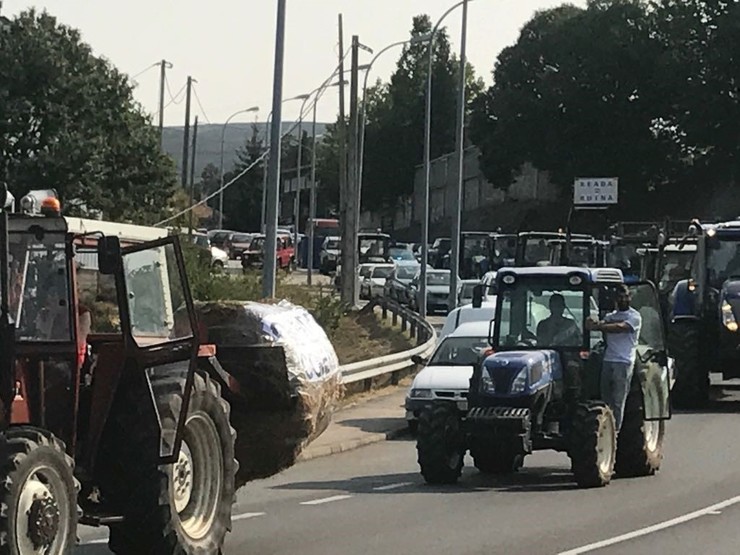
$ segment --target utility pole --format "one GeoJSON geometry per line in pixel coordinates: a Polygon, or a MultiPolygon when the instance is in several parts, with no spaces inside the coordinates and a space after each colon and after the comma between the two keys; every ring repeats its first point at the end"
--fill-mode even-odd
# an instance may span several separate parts
{"type": "Polygon", "coordinates": [[[456,308],[458,301],[457,295],[460,260],[461,227],[464,175],[464,132],[466,107],[465,103],[466,95],[466,43],[468,11],[468,4],[467,0],[463,3],[462,12],[462,29],[459,62],[458,88],[456,132],[456,155],[457,185],[453,203],[454,207],[451,234],[451,255],[450,266],[451,270],[450,289],[448,301],[449,310],[456,308]]]}
{"type": "MultiPolygon", "coordinates": [[[[192,152],[190,172],[190,204],[192,207],[195,203],[195,173],[196,151],[197,142],[198,122],[198,116],[196,115],[194,120],[192,144],[192,152]]],[[[192,235],[194,215],[194,211],[192,208],[189,212],[189,235],[192,235]]]]}
{"type": "Polygon", "coordinates": [[[284,53],[286,0],[278,0],[274,66],[272,109],[273,118],[271,123],[270,150],[268,173],[268,186],[266,200],[266,234],[264,252],[262,285],[264,298],[275,298],[275,288],[277,244],[277,232],[280,174],[280,162],[282,106],[284,53]]]}
{"type": "Polygon", "coordinates": [[[189,140],[190,111],[191,101],[192,78],[188,76],[187,81],[186,94],[185,121],[183,145],[183,156],[181,172],[181,181],[183,189],[187,189],[188,168],[189,140]]]}
{"type": "Polygon", "coordinates": [[[348,226],[350,233],[348,240],[344,243],[349,249],[349,258],[350,264],[346,268],[347,272],[343,274],[348,287],[347,294],[353,306],[357,305],[358,299],[357,283],[354,276],[358,263],[358,238],[359,228],[357,188],[358,165],[358,71],[359,39],[357,35],[353,35],[351,47],[350,109],[349,124],[347,197],[348,203],[347,210],[348,226]]]}
{"type": "Polygon", "coordinates": [[[340,263],[342,270],[341,283],[341,301],[348,305],[352,303],[351,286],[349,282],[353,281],[352,259],[351,252],[352,245],[351,234],[353,226],[348,213],[348,207],[352,200],[349,195],[347,173],[347,151],[345,118],[344,63],[343,19],[341,13],[338,17],[339,43],[339,73],[340,77],[339,92],[339,112],[338,131],[339,153],[339,181],[340,197],[339,208],[340,230],[342,238],[341,245],[341,256],[340,263]]]}
{"type": "Polygon", "coordinates": [[[310,192],[309,199],[309,216],[307,234],[308,239],[307,252],[307,284],[312,286],[312,279],[314,252],[314,239],[316,212],[316,124],[317,104],[322,92],[318,92],[313,104],[312,135],[311,170],[310,192]]]}
{"type": "Polygon", "coordinates": [[[164,112],[164,105],[166,81],[166,69],[173,68],[172,64],[163,59],[160,63],[160,84],[159,107],[159,125],[160,145],[160,149],[162,148],[163,140],[164,112]]]}

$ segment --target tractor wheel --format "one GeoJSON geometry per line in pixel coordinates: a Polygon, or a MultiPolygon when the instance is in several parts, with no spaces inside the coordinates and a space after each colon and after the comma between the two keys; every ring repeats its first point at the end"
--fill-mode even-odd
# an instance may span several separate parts
{"type": "Polygon", "coordinates": [[[15,555],[42,553],[50,555],[60,555],[70,553],[77,540],[76,532],[78,519],[77,500],[79,484],[73,476],[74,460],[66,454],[64,444],[49,432],[24,426],[6,430],[0,438],[0,471],[3,476],[0,488],[0,554],[15,555]]]}
{"type": "Polygon", "coordinates": [[[607,405],[601,402],[588,402],[577,406],[572,425],[572,433],[570,450],[571,468],[578,486],[584,488],[602,487],[610,482],[614,470],[616,450],[616,429],[614,417],[607,405]]]}
{"type": "Polygon", "coordinates": [[[440,403],[424,409],[420,412],[418,424],[417,441],[418,462],[425,481],[430,484],[455,484],[461,475],[464,462],[465,450],[460,418],[456,408],[446,403],[440,403]]]}
{"type": "Polygon", "coordinates": [[[515,473],[523,466],[524,454],[517,453],[513,450],[504,446],[486,446],[482,448],[476,448],[471,445],[471,454],[474,460],[475,467],[482,473],[487,474],[494,474],[501,475],[515,473]]]}
{"type": "Polygon", "coordinates": [[[676,408],[689,409],[699,408],[708,402],[709,395],[709,375],[707,369],[702,368],[700,353],[700,331],[696,323],[682,322],[677,322],[671,326],[673,357],[675,361],[675,383],[672,390],[673,402],[676,408]]]}
{"type": "MultiPolygon", "coordinates": [[[[186,555],[219,553],[231,524],[231,511],[235,493],[235,476],[238,466],[234,456],[235,432],[229,422],[230,406],[221,396],[218,384],[203,375],[196,373],[178,459],[173,465],[157,465],[159,441],[158,423],[141,412],[142,403],[129,404],[130,413],[116,414],[129,433],[118,440],[127,445],[118,450],[122,457],[120,479],[124,477],[128,493],[123,499],[124,522],[110,526],[110,549],[115,553],[126,555],[146,553],[175,553],[186,555]]],[[[152,382],[152,388],[160,400],[158,407],[168,407],[161,414],[164,439],[173,437],[182,403],[182,379],[169,377],[152,382]]]]}
{"type": "Polygon", "coordinates": [[[642,391],[638,389],[630,392],[626,400],[625,411],[621,429],[618,435],[615,470],[618,477],[636,477],[653,475],[660,467],[662,459],[662,450],[665,431],[664,421],[645,422],[642,409],[643,398],[642,391]]]}

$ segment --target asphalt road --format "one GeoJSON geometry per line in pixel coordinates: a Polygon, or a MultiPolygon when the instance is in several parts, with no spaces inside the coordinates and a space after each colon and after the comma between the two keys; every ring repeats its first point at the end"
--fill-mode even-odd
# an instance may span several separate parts
{"type": "MultiPolygon", "coordinates": [[[[520,554],[574,555],[595,552],[606,554],[737,554],[740,541],[740,480],[738,428],[740,397],[736,391],[706,412],[676,414],[668,427],[663,468],[655,477],[617,480],[604,489],[578,490],[572,481],[566,456],[544,451],[527,457],[523,471],[506,479],[482,476],[468,463],[459,486],[433,487],[423,484],[416,462],[415,443],[410,439],[385,442],[351,452],[301,463],[273,478],[250,484],[239,492],[233,533],[229,534],[224,554],[280,555],[298,553],[302,555],[350,555],[387,553],[430,555],[453,553],[461,555],[520,554]]],[[[101,545],[84,545],[75,550],[78,555],[103,555],[109,551],[101,545]]],[[[84,529],[81,533],[84,542],[105,537],[101,530],[84,529]]]]}

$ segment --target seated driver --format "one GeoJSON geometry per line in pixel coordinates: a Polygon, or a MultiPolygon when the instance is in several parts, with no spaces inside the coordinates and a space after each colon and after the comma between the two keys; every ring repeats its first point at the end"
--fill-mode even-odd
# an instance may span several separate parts
{"type": "Polygon", "coordinates": [[[537,341],[539,345],[546,346],[553,346],[561,344],[565,341],[572,342],[572,338],[577,338],[580,334],[577,324],[574,320],[563,316],[565,309],[565,300],[562,294],[555,293],[550,296],[549,302],[550,316],[540,322],[537,327],[537,341]]]}

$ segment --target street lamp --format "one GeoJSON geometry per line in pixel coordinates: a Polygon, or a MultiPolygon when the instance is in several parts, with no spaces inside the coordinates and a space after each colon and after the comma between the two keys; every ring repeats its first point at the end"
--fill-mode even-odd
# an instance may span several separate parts
{"type": "Polygon", "coordinates": [[[313,103],[312,112],[312,121],[311,174],[309,204],[309,223],[307,231],[307,237],[308,241],[307,250],[307,284],[312,285],[313,258],[314,256],[314,230],[315,226],[314,221],[316,217],[316,133],[317,105],[319,100],[327,88],[337,86],[348,83],[345,79],[344,81],[327,84],[317,89],[317,93],[313,103]]]}
{"type": "MultiPolygon", "coordinates": [[[[261,224],[260,228],[262,233],[265,233],[266,217],[267,171],[263,171],[262,207],[261,214],[261,224]]],[[[270,138],[270,124],[273,112],[271,111],[268,116],[265,129],[266,129],[266,144],[269,144],[270,138]]],[[[282,100],[281,105],[288,101],[299,100],[303,100],[308,95],[298,95],[298,96],[282,100]]],[[[264,159],[264,163],[266,168],[269,153],[264,159]]]]}
{"type": "Polygon", "coordinates": [[[223,200],[224,178],[224,152],[225,132],[228,124],[231,119],[236,116],[245,113],[259,112],[259,107],[254,106],[247,109],[241,110],[234,113],[229,116],[223,125],[222,129],[221,140],[220,163],[220,180],[219,203],[219,225],[218,229],[223,229],[223,200]]]}
{"type": "Polygon", "coordinates": [[[430,34],[416,36],[404,41],[400,41],[390,44],[378,52],[368,64],[364,66],[367,70],[364,77],[362,97],[362,105],[361,124],[359,140],[358,171],[358,187],[357,210],[357,218],[359,219],[360,215],[364,164],[364,154],[365,134],[367,105],[366,98],[366,92],[369,74],[372,67],[378,58],[384,53],[392,48],[408,44],[415,44],[430,41],[433,36],[430,34]]]}
{"type": "Polygon", "coordinates": [[[432,29],[428,52],[428,66],[426,102],[424,148],[424,192],[422,206],[422,256],[420,272],[420,290],[419,313],[422,318],[426,318],[427,312],[427,270],[428,260],[430,185],[431,163],[430,157],[432,93],[432,80],[434,45],[434,39],[439,27],[443,21],[452,11],[468,2],[470,0],[462,0],[451,7],[440,18],[432,29]]]}

